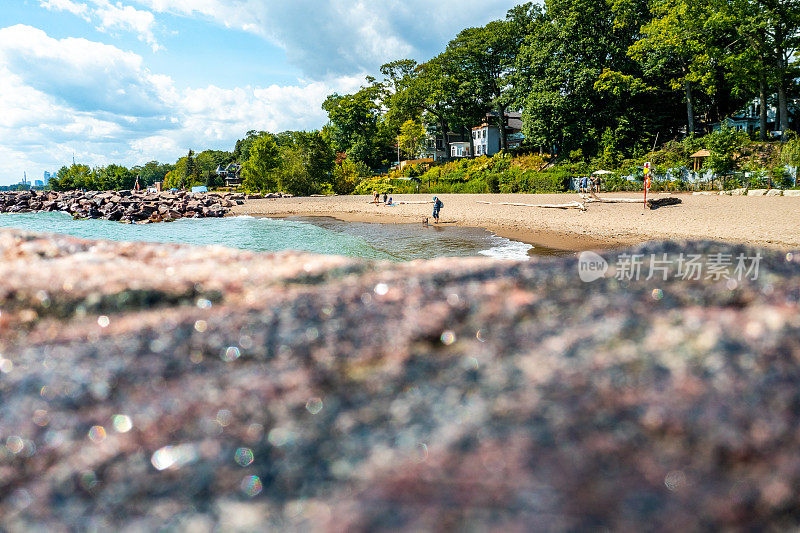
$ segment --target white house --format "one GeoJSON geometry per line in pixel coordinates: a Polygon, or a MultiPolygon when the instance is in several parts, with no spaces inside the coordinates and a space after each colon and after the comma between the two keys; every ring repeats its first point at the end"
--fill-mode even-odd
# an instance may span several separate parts
{"type": "MultiPolygon", "coordinates": [[[[472,129],[473,142],[475,146],[475,156],[480,156],[484,155],[491,156],[499,152],[501,148],[500,143],[500,135],[499,128],[495,125],[497,114],[495,111],[486,115],[485,120],[481,125],[472,129]]],[[[519,147],[524,139],[524,135],[521,133],[522,125],[521,113],[515,112],[506,112],[506,138],[509,148],[519,147]]]]}
{"type": "Polygon", "coordinates": [[[484,123],[479,126],[472,129],[472,133],[476,156],[489,155],[494,155],[500,151],[500,142],[499,129],[495,126],[484,123]]]}
{"type": "MultiPolygon", "coordinates": [[[[754,134],[760,127],[759,99],[755,99],[738,112],[731,116],[727,117],[720,122],[712,124],[713,131],[719,131],[725,126],[738,131],[743,131],[749,134],[754,134]]],[[[767,110],[767,125],[768,131],[777,130],[779,126],[776,124],[777,112],[777,108],[771,104],[767,110]]]]}
{"type": "Polygon", "coordinates": [[[470,142],[466,141],[459,142],[452,142],[450,146],[451,150],[451,158],[461,158],[470,157],[470,142]]]}

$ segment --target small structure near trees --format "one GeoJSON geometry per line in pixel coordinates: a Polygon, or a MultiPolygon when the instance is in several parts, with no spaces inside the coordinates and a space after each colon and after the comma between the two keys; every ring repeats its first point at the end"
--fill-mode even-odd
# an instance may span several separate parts
{"type": "Polygon", "coordinates": [[[705,160],[712,155],[709,150],[703,149],[693,153],[690,157],[693,161],[693,169],[696,173],[702,168],[705,160]]]}

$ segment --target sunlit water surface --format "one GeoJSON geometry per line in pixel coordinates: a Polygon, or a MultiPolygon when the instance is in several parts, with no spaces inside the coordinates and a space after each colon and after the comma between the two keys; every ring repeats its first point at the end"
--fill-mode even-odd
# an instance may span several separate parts
{"type": "Polygon", "coordinates": [[[0,214],[0,227],[10,227],[39,232],[62,233],[84,238],[130,241],[184,243],[198,245],[220,245],[255,251],[301,250],[316,253],[401,261],[449,256],[472,256],[481,255],[499,258],[524,260],[534,253],[550,254],[554,251],[506,239],[477,228],[423,226],[419,224],[386,224],[347,222],[325,217],[294,217],[286,219],[258,218],[243,216],[218,219],[183,219],[170,223],[135,225],[99,220],[74,220],[66,213],[50,212],[42,213],[0,214]]]}

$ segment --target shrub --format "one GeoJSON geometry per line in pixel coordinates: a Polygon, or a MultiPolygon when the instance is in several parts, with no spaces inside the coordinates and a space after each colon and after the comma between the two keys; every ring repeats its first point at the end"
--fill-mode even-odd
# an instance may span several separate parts
{"type": "Polygon", "coordinates": [[[378,191],[380,193],[386,192],[390,193],[394,191],[394,187],[389,182],[387,178],[383,177],[375,177],[371,178],[367,178],[358,183],[358,184],[355,188],[353,193],[357,195],[371,195],[374,190],[378,191]]]}
{"type": "Polygon", "coordinates": [[[349,159],[346,159],[336,164],[333,171],[333,177],[332,190],[337,194],[346,195],[354,192],[361,181],[369,177],[371,173],[367,165],[359,161],[353,161],[349,159]]]}
{"type": "Polygon", "coordinates": [[[568,189],[570,174],[562,170],[555,170],[542,172],[526,171],[508,172],[501,175],[499,182],[499,192],[508,193],[548,193],[563,192],[568,189]]]}

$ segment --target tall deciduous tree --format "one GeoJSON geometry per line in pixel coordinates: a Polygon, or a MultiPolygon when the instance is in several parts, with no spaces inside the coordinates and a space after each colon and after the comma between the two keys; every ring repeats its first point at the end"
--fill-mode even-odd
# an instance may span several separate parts
{"type": "Polygon", "coordinates": [[[279,179],[276,170],[281,166],[281,157],[273,136],[269,134],[263,134],[252,140],[250,145],[248,158],[242,167],[243,185],[250,190],[270,191],[280,187],[279,179]]]}
{"type": "Polygon", "coordinates": [[[421,144],[425,137],[425,129],[420,122],[413,120],[408,120],[401,126],[398,138],[401,149],[412,159],[416,157],[420,150],[421,144]]]}
{"type": "Polygon", "coordinates": [[[319,131],[312,132],[289,132],[288,139],[280,145],[281,164],[279,170],[282,190],[298,195],[308,195],[322,192],[332,189],[332,175],[335,159],[335,154],[331,146],[319,131]]]}
{"type": "Polygon", "coordinates": [[[687,132],[690,136],[696,131],[695,112],[696,90],[712,83],[709,56],[710,38],[705,23],[709,16],[709,3],[704,0],[653,0],[651,8],[653,18],[641,28],[642,37],[630,47],[629,54],[643,64],[646,74],[650,75],[667,74],[672,89],[683,90],[686,108],[687,132]]]}
{"type": "Polygon", "coordinates": [[[640,76],[635,63],[626,53],[638,34],[641,8],[640,2],[631,1],[627,10],[632,12],[625,21],[619,19],[614,2],[589,0],[547,0],[543,11],[532,10],[525,41],[519,53],[513,83],[516,105],[523,109],[523,131],[530,143],[564,154],[580,149],[585,155],[597,153],[602,134],[608,127],[616,132],[623,123],[636,130],[617,133],[632,137],[631,145],[642,134],[644,117],[640,110],[651,100],[633,100],[634,78],[640,76]],[[606,90],[596,85],[606,71],[624,74],[624,90],[617,84],[615,90],[606,90]]]}
{"type": "Polygon", "coordinates": [[[778,111],[778,128],[782,131],[785,140],[789,127],[789,108],[790,90],[798,73],[795,55],[800,45],[800,0],[712,0],[715,11],[726,18],[727,22],[735,27],[741,42],[746,43],[749,49],[740,65],[757,76],[758,94],[761,110],[761,126],[763,135],[766,124],[767,94],[773,92],[766,88],[772,86],[777,97],[778,111]]]}
{"type": "Polygon", "coordinates": [[[335,93],[329,96],[321,106],[328,113],[330,138],[336,151],[345,153],[350,157],[364,162],[374,169],[382,166],[384,160],[391,157],[392,136],[382,122],[381,109],[378,103],[383,95],[383,88],[372,78],[368,78],[369,85],[350,95],[340,95],[335,93]]]}
{"type": "Polygon", "coordinates": [[[168,164],[163,164],[156,161],[150,161],[144,165],[131,168],[131,172],[140,175],[142,185],[151,185],[156,182],[160,182],[164,180],[167,173],[174,169],[174,165],[168,164]]]}
{"type": "Polygon", "coordinates": [[[480,28],[469,28],[462,31],[448,44],[443,60],[456,64],[465,76],[462,90],[472,93],[474,99],[482,103],[487,111],[491,109],[496,110],[500,135],[501,148],[504,152],[507,148],[506,131],[507,124],[506,110],[511,100],[509,96],[509,80],[515,67],[517,58],[527,27],[527,23],[511,18],[493,21],[480,28]]]}

